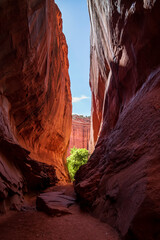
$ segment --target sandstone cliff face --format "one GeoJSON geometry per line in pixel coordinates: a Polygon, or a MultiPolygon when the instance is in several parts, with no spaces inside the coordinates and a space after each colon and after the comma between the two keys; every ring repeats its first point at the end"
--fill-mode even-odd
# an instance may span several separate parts
{"type": "Polygon", "coordinates": [[[159,223],[160,215],[160,144],[160,62],[159,58],[160,52],[160,19],[159,15],[160,9],[160,1],[136,1],[88,0],[91,23],[91,55],[90,82],[92,93],[92,125],[93,129],[91,133],[92,146],[96,143],[95,149],[87,165],[81,167],[76,176],[75,189],[81,200],[89,205],[96,216],[117,228],[121,235],[127,239],[160,239],[160,227],[159,223]]]}
{"type": "Polygon", "coordinates": [[[72,128],[71,133],[69,146],[68,151],[68,155],[69,157],[71,148],[75,147],[78,148],[87,148],[85,149],[89,150],[89,146],[90,132],[90,117],[84,117],[77,115],[73,115],[72,118],[72,128]]]}
{"type": "MultiPolygon", "coordinates": [[[[10,191],[12,194],[22,188],[25,180],[26,171],[23,165],[25,161],[31,161],[33,170],[35,165],[39,164],[31,160],[43,162],[35,174],[39,179],[45,165],[46,169],[51,168],[56,181],[65,181],[69,178],[65,171],[64,165],[71,129],[71,103],[70,82],[68,72],[68,51],[65,38],[62,32],[62,23],[61,14],[57,6],[53,0],[39,0],[9,1],[5,0],[0,3],[0,145],[1,149],[0,156],[1,167],[0,178],[2,178],[0,189],[0,199],[7,197],[10,191]],[[10,190],[11,185],[14,185],[14,189],[10,190]],[[10,186],[6,183],[10,182],[10,186]]],[[[50,177],[46,172],[44,178],[50,177]]]]}

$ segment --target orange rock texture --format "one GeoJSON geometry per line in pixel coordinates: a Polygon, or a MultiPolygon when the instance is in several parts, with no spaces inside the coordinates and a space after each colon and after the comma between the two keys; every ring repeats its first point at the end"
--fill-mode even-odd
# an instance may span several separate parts
{"type": "MultiPolygon", "coordinates": [[[[23,188],[24,176],[25,167],[22,166],[26,159],[32,159],[42,163],[41,166],[48,166],[47,169],[51,168],[56,181],[66,181],[68,178],[64,164],[66,157],[71,129],[71,115],[72,109],[71,104],[70,81],[68,73],[68,50],[64,34],[62,32],[62,23],[61,14],[57,6],[53,0],[39,0],[9,1],[5,0],[0,2],[0,145],[1,150],[0,155],[1,169],[0,180],[2,177],[0,188],[0,194],[7,196],[12,180],[16,181],[13,192],[20,188],[23,188]],[[11,183],[7,186],[6,181],[11,183]],[[15,149],[19,149],[17,153],[15,149]]],[[[47,179],[47,170],[42,176],[47,179]]],[[[41,168],[39,165],[39,169],[36,174],[40,174],[41,168]]],[[[32,165],[30,172],[35,168],[32,165]]],[[[34,163],[35,166],[39,163],[34,163]]]]}
{"type": "Polygon", "coordinates": [[[89,146],[90,132],[90,117],[86,117],[79,115],[73,115],[72,118],[72,128],[71,133],[69,146],[68,151],[68,155],[69,157],[71,148],[75,147],[78,148],[87,148],[85,149],[89,150],[89,146]]]}
{"type": "Polygon", "coordinates": [[[91,22],[91,55],[90,82],[92,94],[91,139],[91,144],[95,149],[88,162],[87,165],[82,166],[76,175],[75,188],[81,202],[87,204],[92,210],[94,215],[116,228],[123,239],[154,240],[160,239],[160,158],[160,57],[160,19],[159,15],[160,11],[160,1],[156,1],[146,0],[142,1],[136,0],[112,1],[114,0],[88,0],[89,11],[91,22]]]}

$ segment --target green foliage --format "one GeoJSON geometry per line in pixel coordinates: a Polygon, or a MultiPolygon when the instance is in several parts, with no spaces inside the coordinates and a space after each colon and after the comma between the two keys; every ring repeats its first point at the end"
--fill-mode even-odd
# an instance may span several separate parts
{"type": "Polygon", "coordinates": [[[88,150],[84,148],[78,149],[74,147],[73,147],[70,152],[71,155],[67,158],[67,164],[69,173],[72,181],[74,180],[75,173],[77,172],[81,165],[86,164],[88,160],[89,154],[88,150]]]}

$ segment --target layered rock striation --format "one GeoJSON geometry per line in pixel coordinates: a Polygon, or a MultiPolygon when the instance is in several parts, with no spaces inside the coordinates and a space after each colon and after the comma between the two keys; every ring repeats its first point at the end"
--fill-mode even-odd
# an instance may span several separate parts
{"type": "Polygon", "coordinates": [[[160,62],[159,58],[160,52],[160,19],[159,15],[160,9],[160,1],[156,1],[146,0],[142,1],[136,0],[137,1],[88,0],[89,9],[91,24],[91,51],[90,82],[92,94],[92,112],[91,123],[92,127],[91,136],[91,146],[96,148],[95,149],[89,160],[87,165],[82,166],[76,175],[75,189],[81,201],[89,206],[95,215],[104,221],[109,223],[118,230],[121,236],[126,239],[144,239],[148,240],[160,238],[160,161],[160,62]]]}
{"type": "Polygon", "coordinates": [[[64,34],[62,32],[62,23],[61,14],[57,6],[53,0],[39,0],[9,1],[5,0],[0,3],[0,165],[0,200],[2,201],[6,198],[27,190],[26,189],[27,185],[32,188],[36,184],[35,177],[37,180],[37,184],[41,184],[41,179],[49,181],[53,183],[57,181],[67,181],[68,177],[64,163],[65,162],[71,129],[71,115],[72,109],[71,104],[70,81],[68,73],[68,69],[69,65],[67,56],[68,50],[64,34]],[[33,182],[31,179],[28,175],[33,175],[33,182]]]}
{"type": "Polygon", "coordinates": [[[86,117],[79,115],[72,115],[72,128],[70,137],[70,141],[68,149],[68,155],[70,155],[70,152],[71,148],[75,147],[78,148],[87,148],[85,149],[89,150],[90,130],[90,117],[86,117]]]}

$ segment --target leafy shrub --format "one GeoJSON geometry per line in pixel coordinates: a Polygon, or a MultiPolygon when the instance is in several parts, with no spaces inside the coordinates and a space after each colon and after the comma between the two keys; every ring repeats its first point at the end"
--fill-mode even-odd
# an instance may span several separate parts
{"type": "Polygon", "coordinates": [[[86,164],[88,160],[89,154],[88,150],[84,148],[80,148],[78,149],[74,147],[73,147],[70,152],[71,155],[67,158],[67,163],[68,169],[70,176],[70,177],[73,182],[75,174],[77,172],[81,165],[86,164]]]}

